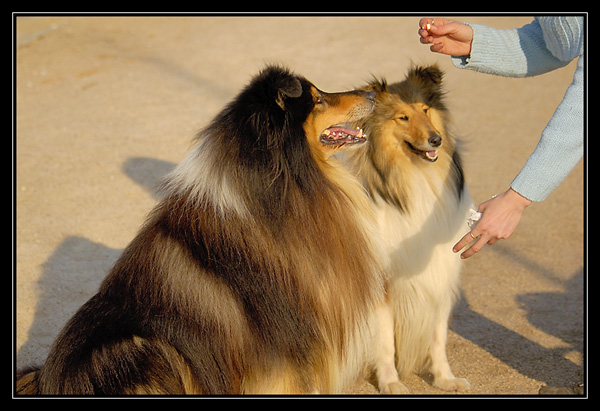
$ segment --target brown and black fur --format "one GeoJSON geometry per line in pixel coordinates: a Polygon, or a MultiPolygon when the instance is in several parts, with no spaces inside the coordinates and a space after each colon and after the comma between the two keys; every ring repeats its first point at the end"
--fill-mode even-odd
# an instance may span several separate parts
{"type": "Polygon", "coordinates": [[[169,175],[163,200],[153,210],[142,228],[116,263],[98,291],[70,320],[55,342],[43,368],[19,375],[16,394],[79,395],[170,394],[239,394],[339,392],[354,379],[364,364],[368,317],[381,296],[380,274],[367,233],[369,206],[362,196],[361,187],[341,168],[327,158],[341,147],[320,144],[321,131],[337,123],[357,120],[372,110],[374,96],[364,91],[326,94],[303,78],[279,67],[266,67],[198,136],[192,153],[169,175]]]}

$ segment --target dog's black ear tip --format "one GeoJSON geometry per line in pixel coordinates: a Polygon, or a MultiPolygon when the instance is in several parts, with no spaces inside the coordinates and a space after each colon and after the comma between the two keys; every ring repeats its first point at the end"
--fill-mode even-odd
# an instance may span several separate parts
{"type": "Polygon", "coordinates": [[[424,80],[429,81],[435,84],[441,84],[443,79],[444,74],[437,64],[431,64],[433,65],[416,67],[412,70],[416,75],[420,77],[424,80]]]}
{"type": "Polygon", "coordinates": [[[256,79],[263,82],[270,89],[274,89],[289,97],[295,96],[297,97],[301,95],[302,91],[302,85],[300,81],[300,76],[294,74],[291,70],[284,66],[272,64],[269,64],[264,67],[256,77],[256,79]]]}
{"type": "Polygon", "coordinates": [[[279,93],[284,96],[291,98],[296,98],[301,96],[303,91],[301,81],[296,77],[291,77],[287,79],[283,83],[279,88],[279,93]]]}
{"type": "Polygon", "coordinates": [[[282,109],[285,109],[285,101],[290,98],[296,98],[301,96],[303,91],[301,81],[296,77],[289,77],[291,78],[284,79],[277,89],[276,102],[282,109]]]}

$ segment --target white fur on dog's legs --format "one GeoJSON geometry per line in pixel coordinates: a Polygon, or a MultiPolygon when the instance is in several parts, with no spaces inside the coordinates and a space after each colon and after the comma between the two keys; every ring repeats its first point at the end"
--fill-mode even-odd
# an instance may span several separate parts
{"type": "Polygon", "coordinates": [[[430,348],[430,359],[431,363],[430,370],[434,378],[432,385],[446,391],[454,391],[463,392],[468,391],[471,387],[468,381],[462,378],[457,378],[453,375],[448,362],[446,352],[447,330],[447,321],[445,319],[438,324],[435,330],[432,342],[430,348]]]}
{"type": "Polygon", "coordinates": [[[376,315],[378,327],[377,339],[375,343],[375,351],[374,360],[377,382],[380,393],[385,394],[409,394],[408,388],[400,382],[395,365],[394,323],[392,313],[389,306],[383,303],[377,310],[376,315]]]}

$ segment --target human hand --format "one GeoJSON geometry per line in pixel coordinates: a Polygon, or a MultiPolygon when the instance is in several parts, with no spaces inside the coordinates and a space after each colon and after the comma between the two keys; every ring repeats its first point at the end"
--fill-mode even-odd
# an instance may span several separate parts
{"type": "Polygon", "coordinates": [[[511,189],[506,190],[508,191],[480,204],[478,210],[482,215],[476,226],[459,241],[453,248],[453,252],[457,253],[470,243],[473,242],[472,246],[461,254],[462,259],[468,258],[480,251],[485,244],[493,245],[498,239],[506,239],[510,237],[520,222],[523,212],[532,202],[511,189]]]}
{"type": "Polygon", "coordinates": [[[458,57],[470,55],[471,49],[471,43],[473,39],[473,30],[469,25],[442,18],[422,18],[419,22],[419,31],[418,29],[421,44],[432,44],[430,48],[431,51],[458,57]]]}

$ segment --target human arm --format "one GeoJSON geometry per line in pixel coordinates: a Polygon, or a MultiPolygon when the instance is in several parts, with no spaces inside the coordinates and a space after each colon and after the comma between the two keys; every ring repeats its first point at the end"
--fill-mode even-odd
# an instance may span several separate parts
{"type": "Polygon", "coordinates": [[[540,23],[537,19],[520,28],[505,30],[496,29],[482,25],[466,23],[440,18],[424,18],[419,21],[419,35],[421,44],[431,44],[430,50],[451,56],[453,64],[457,67],[485,73],[509,77],[526,77],[542,74],[566,65],[574,56],[568,59],[562,57],[558,58],[548,49],[540,23]]]}
{"type": "Polygon", "coordinates": [[[564,179],[582,157],[584,144],[583,105],[584,86],[583,19],[568,16],[556,18],[537,18],[531,23],[519,29],[499,30],[477,25],[470,25],[439,19],[432,25],[431,19],[421,19],[419,32],[421,44],[432,44],[431,50],[452,56],[453,63],[458,67],[486,73],[514,77],[525,77],[544,73],[566,65],[574,58],[579,57],[573,81],[567,90],[563,99],[543,132],[537,147],[512,183],[511,188],[501,195],[480,205],[479,210],[482,214],[481,220],[472,232],[466,234],[452,249],[457,252],[476,239],[472,247],[461,255],[464,259],[476,253],[486,244],[494,244],[498,239],[510,237],[517,226],[526,207],[533,201],[543,201],[564,179]],[[461,37],[456,33],[467,33],[465,26],[471,26],[472,38],[465,35],[461,37]]]}
{"type": "Polygon", "coordinates": [[[506,192],[480,204],[478,210],[482,215],[476,226],[453,247],[453,252],[458,252],[472,242],[472,246],[461,254],[461,258],[467,258],[480,251],[485,244],[493,244],[499,239],[506,239],[511,236],[519,223],[526,208],[534,201],[543,201],[566,177],[580,160],[583,154],[584,137],[583,112],[583,76],[584,56],[580,56],[573,82],[569,87],[555,113],[544,130],[538,145],[506,192]]]}
{"type": "Polygon", "coordinates": [[[582,54],[579,58],[573,80],[556,110],[543,131],[537,146],[519,173],[511,183],[513,189],[532,201],[543,201],[567,176],[583,156],[584,143],[584,57],[582,54]]]}

